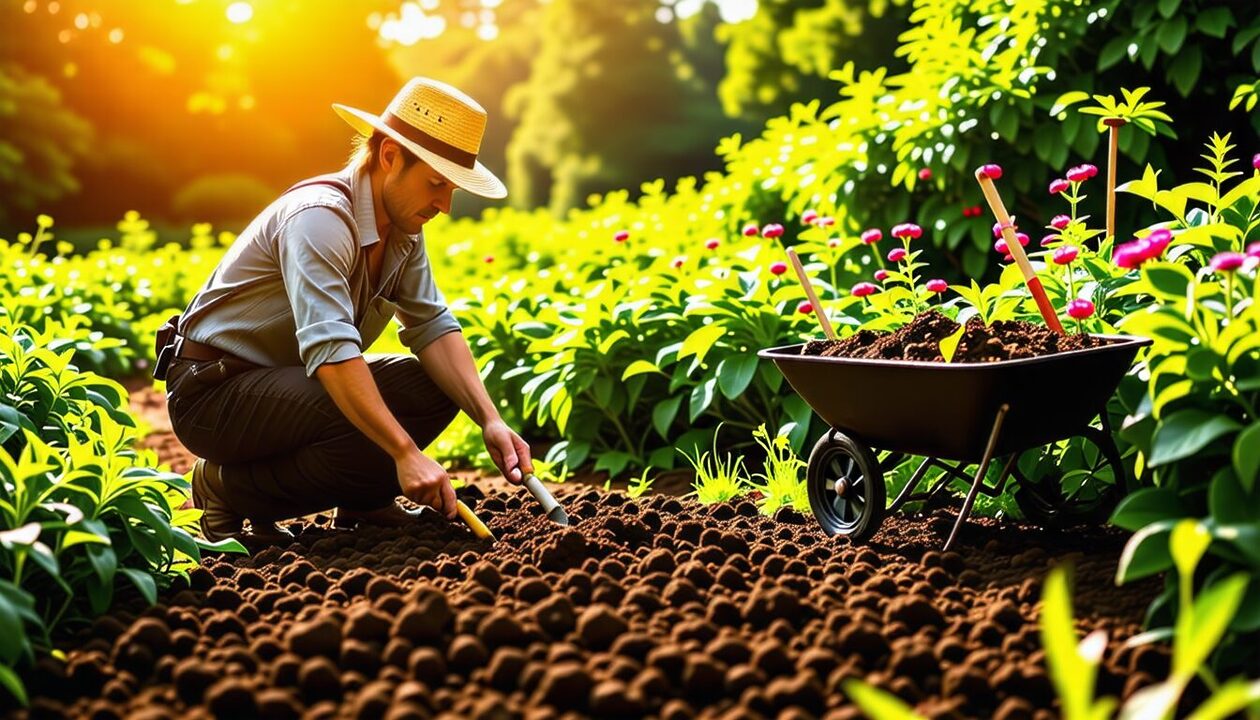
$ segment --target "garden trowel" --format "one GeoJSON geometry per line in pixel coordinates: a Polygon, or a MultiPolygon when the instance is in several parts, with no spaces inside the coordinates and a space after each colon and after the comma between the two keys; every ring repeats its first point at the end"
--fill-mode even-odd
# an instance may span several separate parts
{"type": "Polygon", "coordinates": [[[553,496],[545,487],[541,481],[533,474],[529,473],[524,476],[523,484],[539,503],[549,520],[559,525],[566,526],[570,524],[568,516],[553,496]]]}

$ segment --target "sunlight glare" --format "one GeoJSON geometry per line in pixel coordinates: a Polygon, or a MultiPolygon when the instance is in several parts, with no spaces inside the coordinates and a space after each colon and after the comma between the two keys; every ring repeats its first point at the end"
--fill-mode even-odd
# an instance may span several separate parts
{"type": "Polygon", "coordinates": [[[235,2],[228,6],[226,11],[227,19],[234,24],[241,24],[249,21],[253,15],[253,6],[246,2],[235,2]]]}

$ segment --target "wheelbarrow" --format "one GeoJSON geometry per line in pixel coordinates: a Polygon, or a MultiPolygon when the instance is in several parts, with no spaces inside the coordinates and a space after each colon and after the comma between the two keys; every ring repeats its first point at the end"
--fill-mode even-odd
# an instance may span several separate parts
{"type": "Polygon", "coordinates": [[[1031,358],[984,363],[945,363],[801,355],[802,343],[763,349],[758,357],[773,360],[795,391],[831,427],[816,443],[809,457],[806,481],[811,511],[826,532],[864,542],[880,527],[886,510],[886,476],[913,455],[924,458],[887,510],[894,511],[911,502],[939,503],[942,489],[958,479],[968,484],[966,497],[943,549],[950,550],[978,495],[1001,496],[1010,480],[1016,483],[1014,501],[1027,520],[1050,528],[1105,521],[1129,485],[1104,407],[1141,348],[1151,342],[1148,338],[1119,335],[1098,335],[1106,345],[1031,358]],[[942,471],[927,491],[916,492],[931,470],[942,471]],[[989,466],[996,459],[1000,468],[995,480],[988,481],[989,466]]]}

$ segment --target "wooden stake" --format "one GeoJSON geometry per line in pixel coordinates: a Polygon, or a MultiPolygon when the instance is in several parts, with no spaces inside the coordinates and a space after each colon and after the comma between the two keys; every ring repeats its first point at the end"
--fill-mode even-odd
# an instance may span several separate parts
{"type": "Polygon", "coordinates": [[[1106,208],[1107,238],[1112,239],[1116,238],[1115,229],[1115,195],[1118,152],[1118,134],[1119,128],[1125,125],[1127,121],[1121,118],[1105,118],[1104,123],[1109,127],[1109,155],[1107,181],[1107,201],[1106,208]]]}
{"type": "Polygon", "coordinates": [[[816,316],[828,340],[837,340],[836,335],[816,294],[801,262],[794,249],[788,248],[787,253],[794,267],[796,273],[814,310],[816,316]]]}
{"type": "Polygon", "coordinates": [[[981,168],[974,174],[989,205],[1000,226],[1009,251],[1017,264],[1047,326],[1059,334],[1065,333],[1057,314],[1050,302],[1041,283],[1016,236],[1013,224],[991,178],[984,174],[981,168]]]}

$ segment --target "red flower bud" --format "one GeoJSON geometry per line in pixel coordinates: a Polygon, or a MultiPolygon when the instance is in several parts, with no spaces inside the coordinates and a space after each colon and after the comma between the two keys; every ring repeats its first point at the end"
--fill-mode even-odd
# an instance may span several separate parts
{"type": "Polygon", "coordinates": [[[628,231],[622,230],[617,232],[614,236],[614,240],[619,243],[624,242],[628,239],[630,235],[628,231]]]}
{"type": "Polygon", "coordinates": [[[1054,216],[1050,222],[1050,226],[1058,230],[1062,230],[1067,227],[1071,220],[1070,216],[1063,214],[1054,216]]]}
{"type": "Polygon", "coordinates": [[[881,268],[874,272],[874,280],[881,282],[886,281],[889,276],[889,271],[881,268]]]}
{"type": "Polygon", "coordinates": [[[1048,247],[1055,242],[1059,241],[1061,239],[1059,235],[1055,234],[1050,234],[1045,236],[1044,236],[1040,242],[1040,246],[1044,248],[1048,247]]]}
{"type": "Polygon", "coordinates": [[[838,238],[832,238],[828,240],[828,247],[833,248],[839,247],[840,242],[838,238]]]}
{"type": "Polygon", "coordinates": [[[767,238],[772,239],[777,238],[783,235],[784,229],[782,225],[776,224],[767,224],[762,230],[762,235],[767,238]]]}
{"type": "Polygon", "coordinates": [[[720,241],[715,238],[711,238],[706,242],[705,247],[710,250],[713,250],[720,246],[720,241]]]}
{"type": "Polygon", "coordinates": [[[1246,256],[1241,253],[1231,251],[1227,251],[1216,254],[1210,262],[1210,266],[1213,271],[1220,273],[1227,273],[1235,271],[1243,265],[1246,260],[1246,256]]]}
{"type": "Polygon", "coordinates": [[[804,212],[801,218],[802,224],[813,224],[819,217],[818,213],[813,209],[809,209],[804,212]]]}
{"type": "Polygon", "coordinates": [[[1053,195],[1063,193],[1069,190],[1070,186],[1069,182],[1065,179],[1059,178],[1052,181],[1049,185],[1049,193],[1053,195]]]}
{"type": "Polygon", "coordinates": [[[785,273],[787,269],[787,264],[781,261],[776,261],[770,265],[769,271],[775,275],[781,275],[785,273]]]}
{"type": "Polygon", "coordinates": [[[1066,174],[1067,179],[1072,182],[1079,183],[1094,177],[1097,173],[1097,169],[1094,165],[1088,164],[1082,164],[1069,169],[1066,174]]]}
{"type": "Polygon", "coordinates": [[[797,309],[799,313],[804,314],[809,314],[813,312],[812,305],[808,301],[804,301],[799,304],[797,309]]]}
{"type": "Polygon", "coordinates": [[[996,240],[993,247],[996,252],[1000,254],[1009,254],[1009,249],[1008,244],[1004,238],[999,238],[1001,239],[996,240]]]}
{"type": "Polygon", "coordinates": [[[833,217],[828,216],[824,216],[819,218],[817,222],[818,226],[825,227],[833,226],[835,221],[833,217]]]}
{"type": "Polygon", "coordinates": [[[672,263],[672,266],[676,269],[681,268],[685,262],[685,258],[680,256],[675,258],[672,263]]]}
{"type": "Polygon", "coordinates": [[[894,237],[901,239],[917,239],[921,237],[922,233],[921,227],[916,224],[907,222],[899,224],[893,227],[891,232],[894,237]]]}
{"type": "Polygon", "coordinates": [[[759,231],[758,227],[756,223],[749,223],[742,229],[742,234],[747,237],[752,237],[758,235],[759,231]]]}
{"type": "Polygon", "coordinates": [[[1070,317],[1077,320],[1082,320],[1093,315],[1095,311],[1095,306],[1090,300],[1084,299],[1075,299],[1067,304],[1067,312],[1070,317]]]}
{"type": "Polygon", "coordinates": [[[1246,248],[1246,255],[1250,257],[1256,258],[1260,258],[1260,242],[1255,242],[1250,244],[1246,248]]]}
{"type": "Polygon", "coordinates": [[[487,255],[484,259],[484,262],[488,264],[494,262],[495,257],[491,255],[487,255]]]}
{"type": "Polygon", "coordinates": [[[1052,256],[1053,262],[1060,265],[1065,265],[1071,263],[1077,258],[1079,250],[1076,246],[1070,245],[1064,245],[1054,250],[1052,256]]]}
{"type": "Polygon", "coordinates": [[[932,172],[930,168],[923,168],[918,171],[918,179],[922,181],[930,180],[932,176],[932,172]]]}
{"type": "Polygon", "coordinates": [[[896,263],[900,262],[906,258],[908,254],[904,248],[897,247],[890,251],[887,258],[890,262],[896,263]]]}
{"type": "Polygon", "coordinates": [[[930,292],[939,294],[947,290],[948,284],[942,279],[931,279],[926,284],[926,289],[930,292]]]}
{"type": "Polygon", "coordinates": [[[987,164],[979,168],[979,174],[992,180],[998,180],[1002,175],[1002,168],[996,164],[987,164]]]}
{"type": "Polygon", "coordinates": [[[867,282],[859,282],[852,287],[851,294],[856,297],[865,297],[878,292],[879,288],[874,284],[867,282]]]}
{"type": "Polygon", "coordinates": [[[1260,153],[1258,153],[1253,156],[1253,169],[1260,169],[1260,153]]]}
{"type": "Polygon", "coordinates": [[[1030,240],[1029,236],[1027,234],[1020,232],[1016,232],[1016,238],[1022,247],[1025,247],[1029,244],[1030,240]]]}
{"type": "Polygon", "coordinates": [[[863,243],[870,245],[875,243],[882,239],[883,235],[881,230],[873,228],[865,230],[861,233],[860,237],[863,243]]]}
{"type": "Polygon", "coordinates": [[[1172,232],[1164,227],[1153,231],[1144,238],[1149,245],[1150,251],[1152,257],[1159,257],[1171,242],[1172,238],[1172,232]]]}

